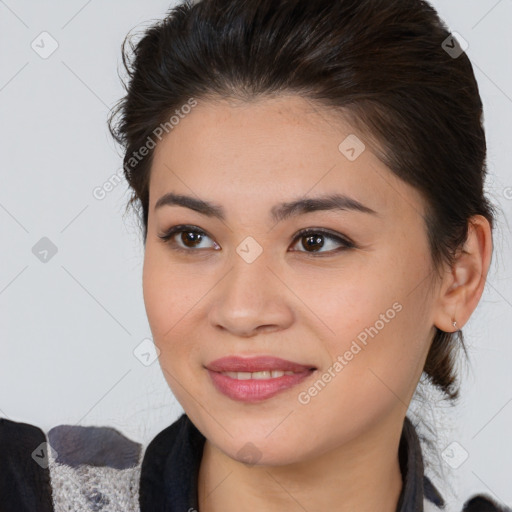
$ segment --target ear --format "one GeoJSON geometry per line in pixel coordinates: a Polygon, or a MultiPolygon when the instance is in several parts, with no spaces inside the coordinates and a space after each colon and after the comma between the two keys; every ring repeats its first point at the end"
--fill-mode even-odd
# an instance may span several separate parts
{"type": "Polygon", "coordinates": [[[445,332],[453,332],[459,330],[469,319],[480,299],[484,288],[491,260],[492,250],[492,231],[488,220],[481,215],[475,215],[469,220],[468,235],[463,248],[459,253],[453,267],[447,271],[440,287],[433,319],[436,327],[445,332]],[[457,321],[457,326],[453,327],[453,321],[457,321]]]}

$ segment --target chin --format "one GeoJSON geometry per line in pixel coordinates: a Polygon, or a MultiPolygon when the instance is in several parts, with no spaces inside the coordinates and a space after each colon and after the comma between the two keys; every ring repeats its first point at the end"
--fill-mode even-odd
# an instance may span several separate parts
{"type": "Polygon", "coordinates": [[[231,436],[223,429],[217,425],[212,425],[209,421],[205,433],[210,442],[226,455],[232,459],[250,466],[281,466],[299,462],[312,456],[316,449],[305,442],[305,438],[311,440],[311,436],[297,432],[296,428],[275,428],[280,422],[273,415],[272,419],[259,424],[234,419],[224,424],[231,436]],[[272,424],[271,428],[266,426],[272,424]]]}

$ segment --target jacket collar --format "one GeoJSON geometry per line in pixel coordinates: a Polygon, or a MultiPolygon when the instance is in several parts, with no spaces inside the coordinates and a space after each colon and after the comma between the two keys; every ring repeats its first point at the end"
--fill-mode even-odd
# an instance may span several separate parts
{"type": "MultiPolygon", "coordinates": [[[[198,511],[198,478],[205,438],[193,424],[185,413],[178,420],[158,434],[147,447],[142,463],[139,492],[140,512],[169,512],[198,511]]],[[[442,508],[445,504],[438,491],[424,474],[423,460],[420,443],[413,424],[408,417],[405,417],[399,448],[399,459],[404,483],[397,507],[396,512],[424,512],[424,498],[442,508]]]]}

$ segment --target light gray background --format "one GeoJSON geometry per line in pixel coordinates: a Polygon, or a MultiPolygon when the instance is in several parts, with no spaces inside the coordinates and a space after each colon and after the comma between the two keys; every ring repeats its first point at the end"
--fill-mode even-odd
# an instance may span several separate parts
{"type": "MultiPolygon", "coordinates": [[[[117,72],[122,72],[120,45],[129,29],[142,30],[164,15],[172,3],[163,0],[129,1],[0,1],[0,139],[2,146],[0,201],[0,221],[2,240],[0,275],[1,346],[0,355],[0,416],[34,424],[46,431],[57,424],[110,425],[144,445],[183,412],[172,396],[156,361],[147,367],[133,354],[139,344],[151,335],[143,303],[141,281],[143,247],[133,217],[122,217],[128,195],[124,180],[99,200],[92,193],[121,170],[121,153],[108,134],[106,123],[108,109],[124,94],[117,72]],[[57,247],[57,253],[43,263],[31,250],[45,236],[57,247]],[[30,46],[34,40],[42,52],[50,49],[50,38],[39,35],[46,30],[58,43],[57,51],[44,59],[30,46]]],[[[486,288],[479,306],[464,329],[471,357],[471,367],[463,371],[462,403],[451,411],[439,406],[431,411],[441,430],[438,447],[439,473],[450,483],[449,510],[458,510],[466,496],[483,490],[512,506],[512,389],[510,319],[512,315],[510,220],[512,209],[512,179],[510,150],[512,103],[512,0],[435,0],[433,4],[452,30],[459,33],[470,44],[467,52],[474,66],[484,103],[488,141],[489,195],[500,208],[493,260],[486,288]],[[455,470],[445,460],[465,457],[469,457],[455,470]],[[452,442],[453,453],[444,449],[452,442]]]]}

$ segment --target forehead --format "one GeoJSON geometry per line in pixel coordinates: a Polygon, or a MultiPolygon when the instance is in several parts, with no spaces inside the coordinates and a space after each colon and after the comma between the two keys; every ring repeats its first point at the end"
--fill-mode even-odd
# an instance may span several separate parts
{"type": "MultiPolygon", "coordinates": [[[[234,152],[240,147],[245,155],[251,150],[262,158],[266,155],[258,149],[258,143],[265,144],[265,148],[273,148],[273,156],[281,149],[290,159],[289,148],[293,146],[298,154],[306,142],[308,149],[320,146],[331,146],[337,140],[341,141],[349,134],[354,133],[354,129],[341,116],[318,104],[296,95],[284,95],[271,98],[259,98],[248,102],[230,99],[212,100],[203,100],[179,121],[157,146],[156,153],[166,148],[179,149],[182,142],[191,143],[190,138],[197,136],[197,148],[203,151],[215,151],[221,142],[222,149],[234,152]]],[[[187,155],[191,158],[200,153],[187,155]]]]}
{"type": "Polygon", "coordinates": [[[413,208],[418,213],[423,211],[423,200],[419,193],[394,175],[371,151],[371,144],[338,113],[302,97],[294,95],[246,102],[231,100],[201,101],[172,128],[156,146],[151,172],[150,189],[150,205],[151,209],[162,194],[177,189],[190,194],[190,187],[197,196],[207,198],[223,197],[226,190],[236,191],[238,197],[261,198],[277,195],[281,198],[327,193],[334,191],[348,194],[377,210],[383,211],[400,208],[413,208]],[[355,154],[345,151],[355,148],[355,154]]]}

